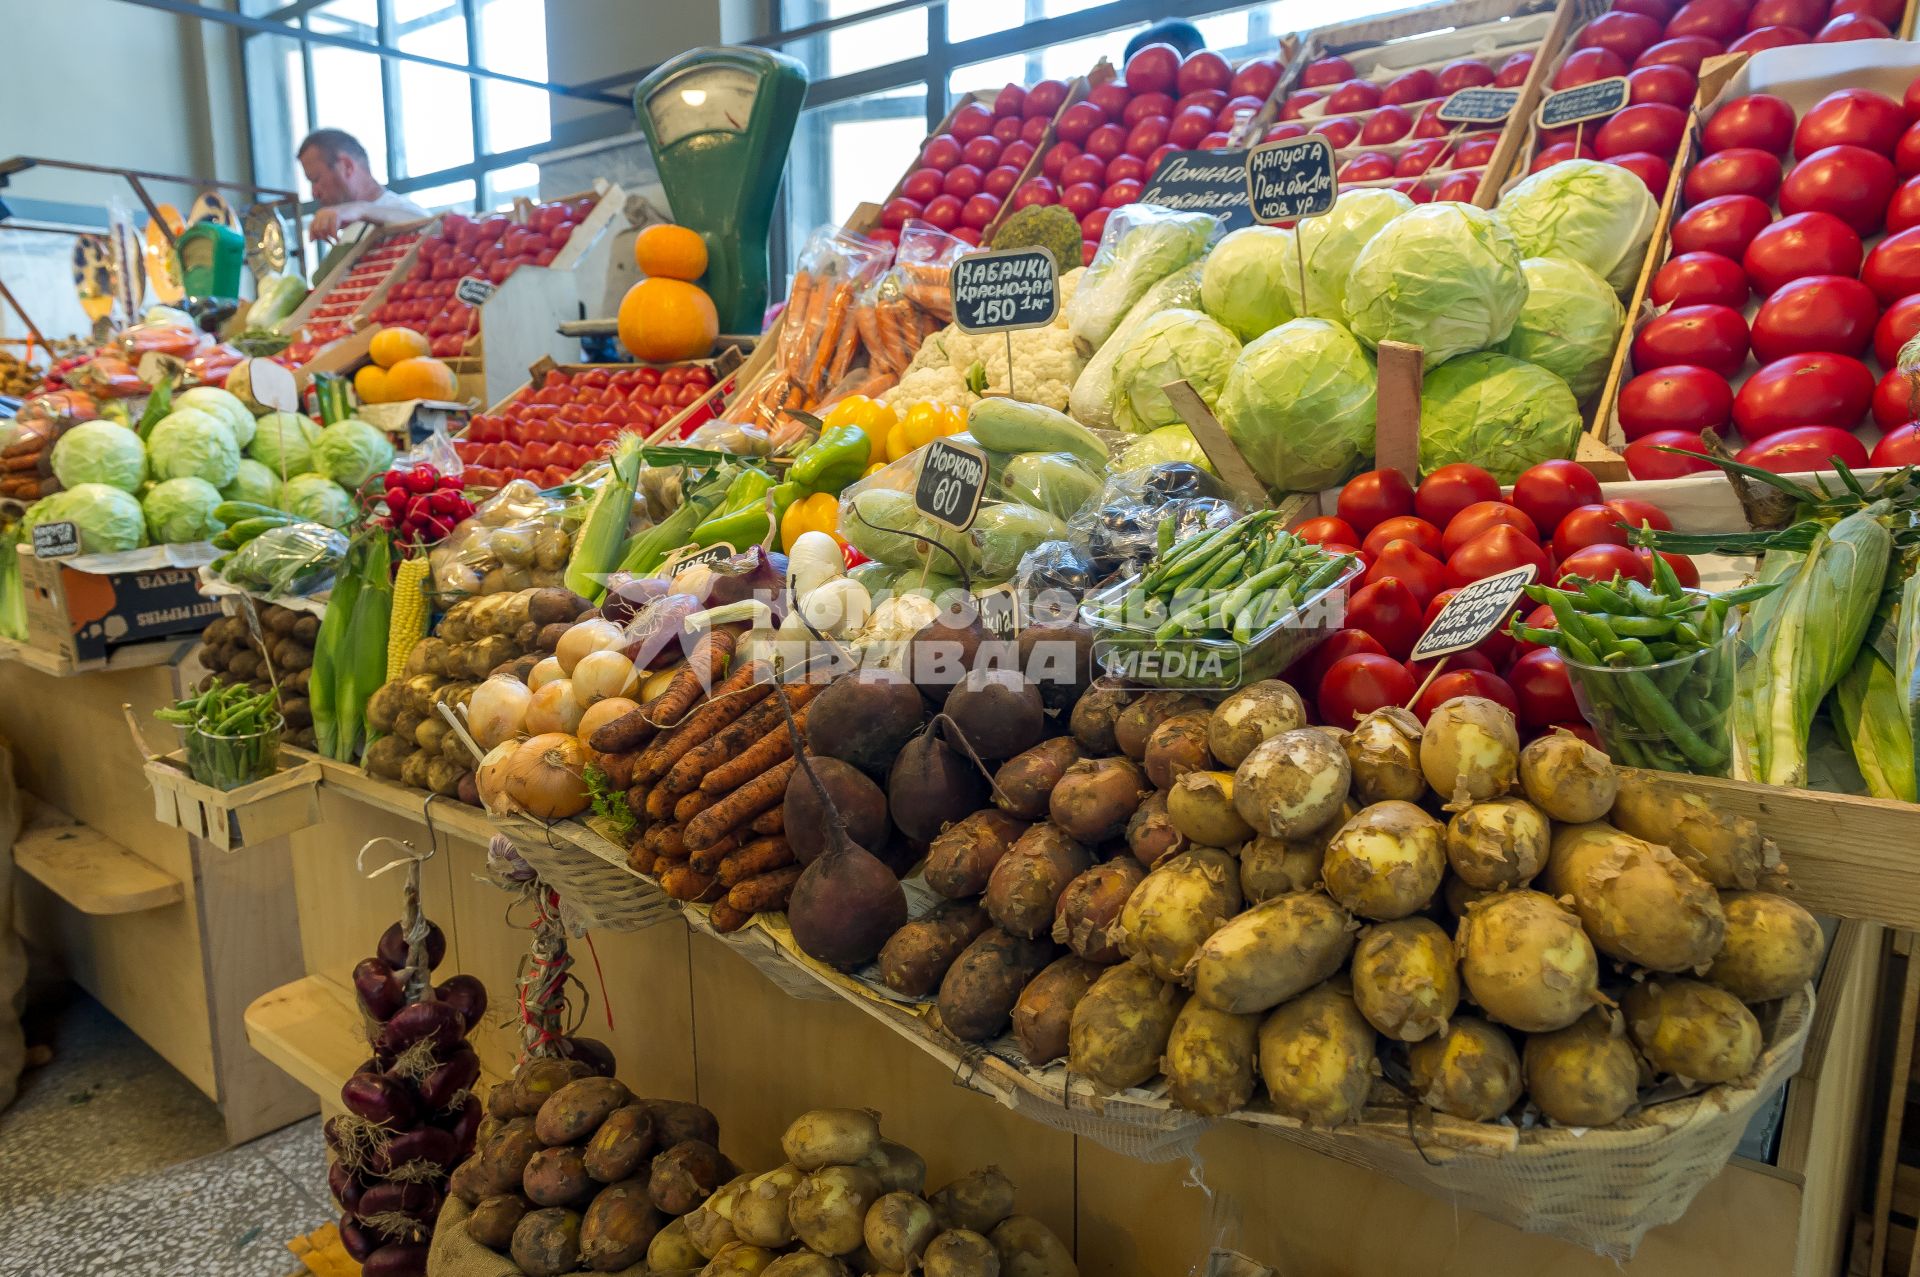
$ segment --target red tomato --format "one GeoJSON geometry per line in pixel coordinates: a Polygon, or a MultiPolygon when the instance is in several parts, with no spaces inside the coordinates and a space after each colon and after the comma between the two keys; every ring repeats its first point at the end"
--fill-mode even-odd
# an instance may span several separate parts
{"type": "Polygon", "coordinates": [[[1429,554],[1440,555],[1443,544],[1442,530],[1433,523],[1416,516],[1396,516],[1382,521],[1367,533],[1361,548],[1371,557],[1377,558],[1389,541],[1403,539],[1411,541],[1429,554]]]}
{"type": "Polygon", "coordinates": [[[1541,728],[1553,722],[1579,718],[1579,711],[1564,662],[1557,651],[1550,648],[1537,648],[1520,656],[1507,671],[1507,679],[1516,700],[1515,712],[1521,724],[1531,728],[1541,728]]]}
{"type": "Polygon", "coordinates": [[[1697,81],[1694,73],[1683,66],[1666,64],[1638,67],[1627,74],[1630,104],[1640,104],[1658,102],[1684,109],[1691,105],[1697,89],[1697,81]]]}
{"type": "MultiPolygon", "coordinates": [[[[1521,624],[1531,629],[1544,630],[1558,629],[1557,621],[1549,605],[1541,604],[1521,619],[1521,624]]],[[[1515,651],[1523,655],[1528,652],[1543,650],[1554,650],[1535,643],[1514,639],[1515,651]]]]}
{"type": "Polygon", "coordinates": [[[1881,303],[1890,305],[1902,298],[1920,291],[1920,226],[1889,235],[1879,242],[1868,255],[1860,276],[1881,303]]]}
{"type": "Polygon", "coordinates": [[[1910,178],[1920,171],[1920,124],[1907,129],[1896,144],[1893,156],[1897,173],[1902,179],[1910,178]]]}
{"type": "Polygon", "coordinates": [[[1632,357],[1637,372],[1681,364],[1704,367],[1730,377],[1744,365],[1748,351],[1748,325],[1738,310],[1718,305],[1701,305],[1675,308],[1645,324],[1632,340],[1632,357]]]}
{"type": "Polygon", "coordinates": [[[1558,90],[1606,79],[1625,76],[1630,64],[1613,50],[1602,48],[1583,48],[1569,55],[1555,73],[1551,87],[1558,90]]]}
{"type": "Polygon", "coordinates": [[[1750,31],[1777,25],[1795,28],[1809,34],[1815,31],[1828,19],[1829,0],[1758,0],[1747,15],[1746,28],[1750,31]]]}
{"type": "Polygon", "coordinates": [[[1605,544],[1624,546],[1628,544],[1628,533],[1618,525],[1623,521],[1622,513],[1603,502],[1579,507],[1569,512],[1556,528],[1552,541],[1554,556],[1563,561],[1581,549],[1594,545],[1605,544]]]}
{"type": "Polygon", "coordinates": [[[1656,431],[1680,429],[1697,433],[1704,429],[1721,429],[1731,417],[1735,396],[1726,378],[1715,371],[1695,365],[1679,364],[1636,375],[1620,392],[1617,408],[1623,434],[1631,442],[1656,431]]]}
{"type": "MultiPolygon", "coordinates": [[[[1683,587],[1691,589],[1698,588],[1700,579],[1697,567],[1689,556],[1682,554],[1665,551],[1658,551],[1673,571],[1676,578],[1683,587]]],[[[1647,564],[1650,575],[1652,571],[1652,554],[1656,552],[1646,547],[1635,547],[1634,552],[1647,564]]]]}
{"type": "Polygon", "coordinates": [[[1286,681],[1298,688],[1319,686],[1329,668],[1337,661],[1347,656],[1363,653],[1385,656],[1386,652],[1377,639],[1363,630],[1356,628],[1344,628],[1335,631],[1286,671],[1286,681]]]}
{"type": "Polygon", "coordinates": [[[1350,730],[1363,715],[1384,707],[1404,705],[1413,698],[1417,685],[1404,665],[1388,656],[1361,653],[1342,658],[1330,667],[1318,686],[1316,701],[1322,718],[1330,725],[1350,730]]]}
{"type": "Polygon", "coordinates": [[[1890,38],[1892,33],[1887,24],[1877,18],[1861,14],[1848,14],[1833,18],[1814,36],[1815,42],[1836,42],[1890,38]]]}
{"type": "Polygon", "coordinates": [[[1496,87],[1509,88],[1521,87],[1526,81],[1532,69],[1536,56],[1532,50],[1524,50],[1508,56],[1501,64],[1497,71],[1493,82],[1496,87]]]}
{"type": "Polygon", "coordinates": [[[1687,175],[1683,188],[1685,199],[1691,205],[1722,195],[1745,194],[1770,202],[1778,189],[1783,173],[1780,158],[1765,150],[1747,147],[1735,147],[1716,152],[1701,159],[1687,175]]]}
{"type": "Polygon", "coordinates": [[[1754,53],[1766,49],[1808,43],[1810,38],[1808,34],[1796,28],[1784,26],[1767,26],[1752,30],[1730,44],[1726,51],[1730,53],[1754,53]]]}
{"type": "MultiPolygon", "coordinates": [[[[1755,357],[1765,363],[1797,352],[1824,351],[1857,356],[1866,351],[1879,315],[1873,289],[1858,280],[1836,275],[1814,275],[1796,279],[1778,289],[1763,302],[1751,323],[1751,339],[1755,357]]],[[[1920,237],[1913,260],[1920,266],[1920,237]]]]}
{"type": "Polygon", "coordinates": [[[1660,450],[1664,448],[1677,448],[1705,457],[1707,449],[1699,432],[1682,430],[1660,430],[1644,435],[1627,445],[1623,453],[1631,477],[1637,480],[1669,479],[1712,470],[1713,466],[1705,460],[1693,460],[1660,450]]]}
{"type": "Polygon", "coordinates": [[[1358,532],[1365,534],[1387,518],[1412,514],[1416,505],[1413,485],[1398,471],[1388,469],[1366,472],[1348,481],[1341,490],[1336,503],[1336,513],[1358,532]]]}
{"type": "Polygon", "coordinates": [[[1301,540],[1315,544],[1324,544],[1330,542],[1346,544],[1356,544],[1361,540],[1358,532],[1345,520],[1330,516],[1321,516],[1306,521],[1293,531],[1301,540]]]}
{"type": "Polygon", "coordinates": [[[1680,306],[1712,304],[1743,308],[1748,300],[1750,287],[1746,273],[1739,262],[1715,253],[1696,252],[1683,254],[1670,258],[1655,275],[1650,286],[1650,295],[1655,303],[1662,306],[1680,306]]]}
{"type": "Polygon", "coordinates": [[[1909,122],[1901,104],[1884,95],[1863,89],[1844,89],[1827,95],[1806,112],[1794,134],[1794,155],[1803,159],[1826,146],[1853,145],[1890,156],[1909,122]]]}
{"type": "Polygon", "coordinates": [[[1888,370],[1877,383],[1872,402],[1871,411],[1876,424],[1882,431],[1893,429],[1920,416],[1920,404],[1915,403],[1920,391],[1920,378],[1896,367],[1888,370]]]}
{"type": "Polygon", "coordinates": [[[1446,661],[1446,672],[1477,670],[1489,673],[1496,672],[1495,662],[1476,648],[1450,654],[1446,656],[1425,661],[1409,661],[1404,664],[1418,685],[1425,683],[1429,674],[1442,659],[1446,661]]]}
{"type": "Polygon", "coordinates": [[[1607,162],[1627,169],[1641,179],[1656,200],[1663,197],[1671,177],[1671,167],[1667,159],[1645,152],[1631,152],[1611,157],[1607,162]]]}
{"type": "Polygon", "coordinates": [[[1440,467],[1426,476],[1420,484],[1415,497],[1415,511],[1435,527],[1443,529],[1456,514],[1478,502],[1497,501],[1500,496],[1500,483],[1487,471],[1467,463],[1451,463],[1440,467]]]}
{"type": "Polygon", "coordinates": [[[1868,410],[1876,384],[1872,374],[1858,359],[1831,353],[1819,352],[1790,355],[1766,365],[1746,380],[1734,400],[1733,418],[1741,435],[1754,442],[1780,431],[1801,426],[1821,425],[1850,429],[1868,410]]]}
{"type": "Polygon", "coordinates": [[[1394,660],[1404,660],[1423,631],[1421,623],[1424,606],[1411,588],[1397,579],[1389,578],[1363,586],[1352,594],[1348,602],[1346,620],[1350,627],[1362,629],[1374,637],[1394,660]]]}
{"type": "Polygon", "coordinates": [[[1450,669],[1433,679],[1414,707],[1414,714],[1424,723],[1433,712],[1448,701],[1464,696],[1476,696],[1495,701],[1513,712],[1518,707],[1513,691],[1506,682],[1491,672],[1474,669],[1456,670],[1450,669]]]}
{"type": "Polygon", "coordinates": [[[1467,88],[1485,86],[1493,83],[1495,72],[1484,63],[1469,57],[1446,63],[1437,74],[1436,85],[1438,91],[1443,97],[1467,88]]]}
{"type": "Polygon", "coordinates": [[[1496,524],[1461,546],[1446,559],[1448,584],[1462,586],[1532,562],[1543,577],[1548,572],[1550,564],[1546,551],[1532,538],[1510,525],[1496,524]]]}
{"type": "Polygon", "coordinates": [[[1385,543],[1363,578],[1363,586],[1390,579],[1398,580],[1407,586],[1420,601],[1422,608],[1447,584],[1446,564],[1411,540],[1395,539],[1385,543]]]}
{"type": "Polygon", "coordinates": [[[1858,276],[1862,260],[1862,243],[1859,233],[1832,214],[1821,212],[1806,212],[1786,216],[1759,231],[1744,252],[1743,265],[1755,288],[1763,294],[1770,294],[1791,280],[1809,275],[1858,276]]]}
{"type": "Polygon", "coordinates": [[[1369,81],[1358,79],[1351,79],[1335,87],[1326,100],[1327,115],[1340,115],[1370,110],[1381,103],[1381,87],[1369,81]]]}
{"type": "Polygon", "coordinates": [[[1611,498],[1604,503],[1625,523],[1631,527],[1638,528],[1644,525],[1663,532],[1672,530],[1671,519],[1657,506],[1650,502],[1634,498],[1611,498]]]}
{"type": "Polygon", "coordinates": [[[1701,65],[1706,58],[1720,54],[1724,50],[1721,42],[1711,38],[1695,35],[1682,35],[1664,40],[1645,51],[1634,63],[1636,69],[1653,65],[1670,64],[1683,67],[1697,76],[1701,65]]]}
{"type": "Polygon", "coordinates": [[[1920,176],[1915,176],[1901,185],[1890,199],[1886,214],[1886,229],[1891,233],[1906,230],[1920,224],[1920,176]]]}
{"type": "Polygon", "coordinates": [[[1870,464],[1876,467],[1890,467],[1920,464],[1920,422],[1910,422],[1886,433],[1877,443],[1870,454],[1870,464]]]}
{"type": "Polygon", "coordinates": [[[1600,484],[1591,471],[1571,460],[1550,460],[1536,465],[1517,476],[1510,499],[1513,505],[1527,516],[1537,532],[1537,537],[1550,537],[1567,513],[1583,505],[1598,503],[1603,499],[1600,484]]]}
{"type": "Polygon", "coordinates": [[[1341,183],[1378,181],[1393,177],[1396,170],[1394,157],[1383,152],[1360,152],[1343,163],[1335,176],[1341,183]]]}
{"type": "Polygon", "coordinates": [[[1900,349],[1920,331],[1920,292],[1900,299],[1887,308],[1876,325],[1874,340],[1875,355],[1882,366],[1890,368],[1896,364],[1900,349]]]}
{"type": "Polygon", "coordinates": [[[1423,68],[1417,68],[1397,75],[1383,86],[1381,100],[1383,104],[1403,105],[1424,101],[1437,95],[1436,80],[1433,71],[1423,68]]]}
{"type": "Polygon", "coordinates": [[[1745,195],[1718,196],[1692,208],[1674,222],[1671,234],[1672,248],[1676,253],[1715,252],[1734,258],[1741,257],[1755,237],[1772,221],[1772,211],[1764,201],[1745,195]]]}
{"type": "Polygon", "coordinates": [[[1595,150],[1601,158],[1632,152],[1646,152],[1670,158],[1676,151],[1687,126],[1687,113],[1681,108],[1664,103],[1646,103],[1626,107],[1602,124],[1595,136],[1595,150]]]}
{"type": "Polygon", "coordinates": [[[1850,467],[1863,468],[1869,463],[1865,446],[1853,434],[1828,426],[1805,426],[1777,432],[1740,450],[1735,460],[1782,474],[1832,469],[1832,458],[1836,457],[1850,467]]]}
{"type": "Polygon", "coordinates": [[[1603,583],[1612,581],[1616,577],[1623,577],[1651,584],[1651,569],[1626,545],[1606,543],[1587,546],[1560,560],[1557,584],[1564,586],[1570,577],[1578,577],[1603,583]]]}
{"type": "MultiPolygon", "coordinates": [[[[1829,17],[1834,18],[1856,14],[1872,17],[1891,28],[1899,22],[1904,12],[1904,5],[1897,0],[1834,0],[1829,17]]],[[[1903,104],[1911,108],[1910,100],[1903,100],[1903,104]]]]}
{"type": "Polygon", "coordinates": [[[1739,0],[1691,0],[1680,8],[1666,26],[1666,34],[1670,37],[1697,36],[1720,42],[1733,39],[1744,30],[1748,5],[1739,0]]]}
{"type": "Polygon", "coordinates": [[[1629,63],[1663,37],[1662,21],[1640,13],[1610,11],[1588,22],[1575,37],[1575,48],[1608,48],[1629,63]]]}
{"type": "Polygon", "coordinates": [[[1444,201],[1459,202],[1471,202],[1477,193],[1481,175],[1474,173],[1457,173],[1449,176],[1442,181],[1434,194],[1434,198],[1444,201]]]}
{"type": "Polygon", "coordinates": [[[1493,526],[1502,525],[1511,526],[1537,543],[1540,537],[1534,520],[1520,509],[1501,500],[1478,502],[1455,515],[1444,529],[1442,551],[1449,557],[1462,546],[1493,526]]]}
{"type": "Polygon", "coordinates": [[[1780,188],[1779,202],[1782,213],[1821,211],[1832,213],[1864,236],[1873,233],[1882,225],[1886,208],[1898,182],[1891,160],[1882,154],[1852,145],[1835,145],[1816,150],[1790,169],[1780,188]]]}

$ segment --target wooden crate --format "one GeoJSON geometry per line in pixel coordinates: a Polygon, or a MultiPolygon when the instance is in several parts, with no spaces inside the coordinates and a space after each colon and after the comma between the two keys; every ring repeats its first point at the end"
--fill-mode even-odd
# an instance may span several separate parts
{"type": "MultiPolygon", "coordinates": [[[[362,237],[349,247],[347,257],[322,282],[322,286],[311,291],[298,308],[274,330],[283,335],[295,335],[307,324],[313,315],[339,287],[366,256],[397,237],[412,234],[424,238],[437,223],[437,218],[381,227],[362,237]]],[[[410,264],[417,250],[418,238],[374,286],[374,295],[382,295],[399,273],[410,264]]],[[[354,319],[365,307],[360,307],[344,321],[349,329],[355,327],[354,319]]]]}
{"type": "Polygon", "coordinates": [[[51,657],[55,672],[72,673],[105,666],[114,651],[125,645],[182,636],[187,641],[220,613],[218,601],[201,595],[194,568],[161,566],[100,573],[79,571],[60,559],[38,559],[30,546],[19,546],[27,628],[25,645],[51,657]]]}
{"type": "Polygon", "coordinates": [[[281,770],[262,780],[227,791],[195,781],[187,770],[184,750],[166,755],[148,758],[143,768],[154,795],[154,817],[161,824],[180,829],[225,851],[235,851],[308,827],[320,820],[316,788],[321,775],[318,764],[289,755],[282,758],[281,770]]]}

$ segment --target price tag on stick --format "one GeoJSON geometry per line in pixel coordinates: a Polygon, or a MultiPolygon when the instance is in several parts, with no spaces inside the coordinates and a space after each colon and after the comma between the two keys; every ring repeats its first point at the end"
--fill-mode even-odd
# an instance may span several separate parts
{"type": "Polygon", "coordinates": [[[1438,121],[1450,124],[1494,124],[1504,122],[1516,107],[1520,97],[1520,91],[1516,89],[1477,87],[1457,91],[1446,99],[1437,114],[1438,121]]]}
{"type": "Polygon", "coordinates": [[[1630,88],[1626,77],[1612,77],[1552,93],[1544,99],[1536,114],[1537,125],[1542,129],[1561,128],[1610,117],[1628,105],[1630,88]]]}
{"type": "Polygon", "coordinates": [[[476,308],[482,305],[494,295],[498,286],[488,279],[475,275],[462,277],[457,283],[455,293],[456,300],[467,306],[476,308]]]}
{"type": "Polygon", "coordinates": [[[1409,660],[1426,661],[1472,648],[1497,630],[1505,627],[1526,587],[1533,582],[1537,573],[1536,565],[1530,563],[1462,587],[1446,605],[1413,647],[1409,660]]]}
{"type": "Polygon", "coordinates": [[[1207,212],[1221,219],[1223,230],[1234,230],[1252,225],[1246,170],[1247,151],[1218,149],[1170,152],[1159,161],[1139,195],[1138,202],[1188,212],[1207,212]]]}
{"type": "Polygon", "coordinates": [[[949,276],[956,325],[966,333],[989,333],[1043,327],[1053,322],[1059,312],[1058,269],[1053,253],[1043,248],[1024,248],[983,253],[970,253],[955,260],[949,276]]]}
{"type": "Polygon", "coordinates": [[[76,525],[68,520],[37,524],[32,531],[33,556],[39,559],[51,559],[71,557],[80,553],[81,547],[78,541],[76,525]]]}
{"type": "Polygon", "coordinates": [[[914,493],[915,506],[926,516],[957,531],[966,531],[977,516],[988,477],[987,458],[979,449],[937,438],[924,451],[914,493]]]}
{"type": "Polygon", "coordinates": [[[734,557],[739,552],[730,543],[722,542],[706,547],[700,547],[689,544],[673,551],[663,563],[658,572],[659,576],[670,577],[679,570],[698,564],[715,564],[734,557]]]}
{"type": "Polygon", "coordinates": [[[1248,196],[1254,219],[1264,225],[1321,215],[1333,207],[1337,191],[1333,149],[1328,138],[1318,134],[1257,145],[1247,154],[1246,169],[1248,196]]]}

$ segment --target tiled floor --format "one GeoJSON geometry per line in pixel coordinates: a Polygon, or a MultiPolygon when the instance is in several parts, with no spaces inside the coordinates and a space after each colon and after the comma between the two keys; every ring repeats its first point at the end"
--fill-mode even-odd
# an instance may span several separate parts
{"type": "Polygon", "coordinates": [[[18,1102],[0,1115],[0,1277],[276,1277],[302,1270],[284,1243],[334,1218],[325,1187],[325,1154],[317,1118],[228,1150],[216,1106],[96,1003],[76,990],[52,1015],[29,1020],[29,1042],[49,1042],[56,1052],[52,1064],[26,1074],[18,1102]]]}

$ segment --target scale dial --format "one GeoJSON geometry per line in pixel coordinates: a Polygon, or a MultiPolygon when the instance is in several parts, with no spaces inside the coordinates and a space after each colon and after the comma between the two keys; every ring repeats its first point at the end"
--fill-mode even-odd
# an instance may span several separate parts
{"type": "Polygon", "coordinates": [[[646,98],[645,107],[654,124],[655,145],[662,149],[700,133],[745,133],[761,85],[762,75],[745,68],[720,65],[694,66],[667,81],[646,98]]]}

